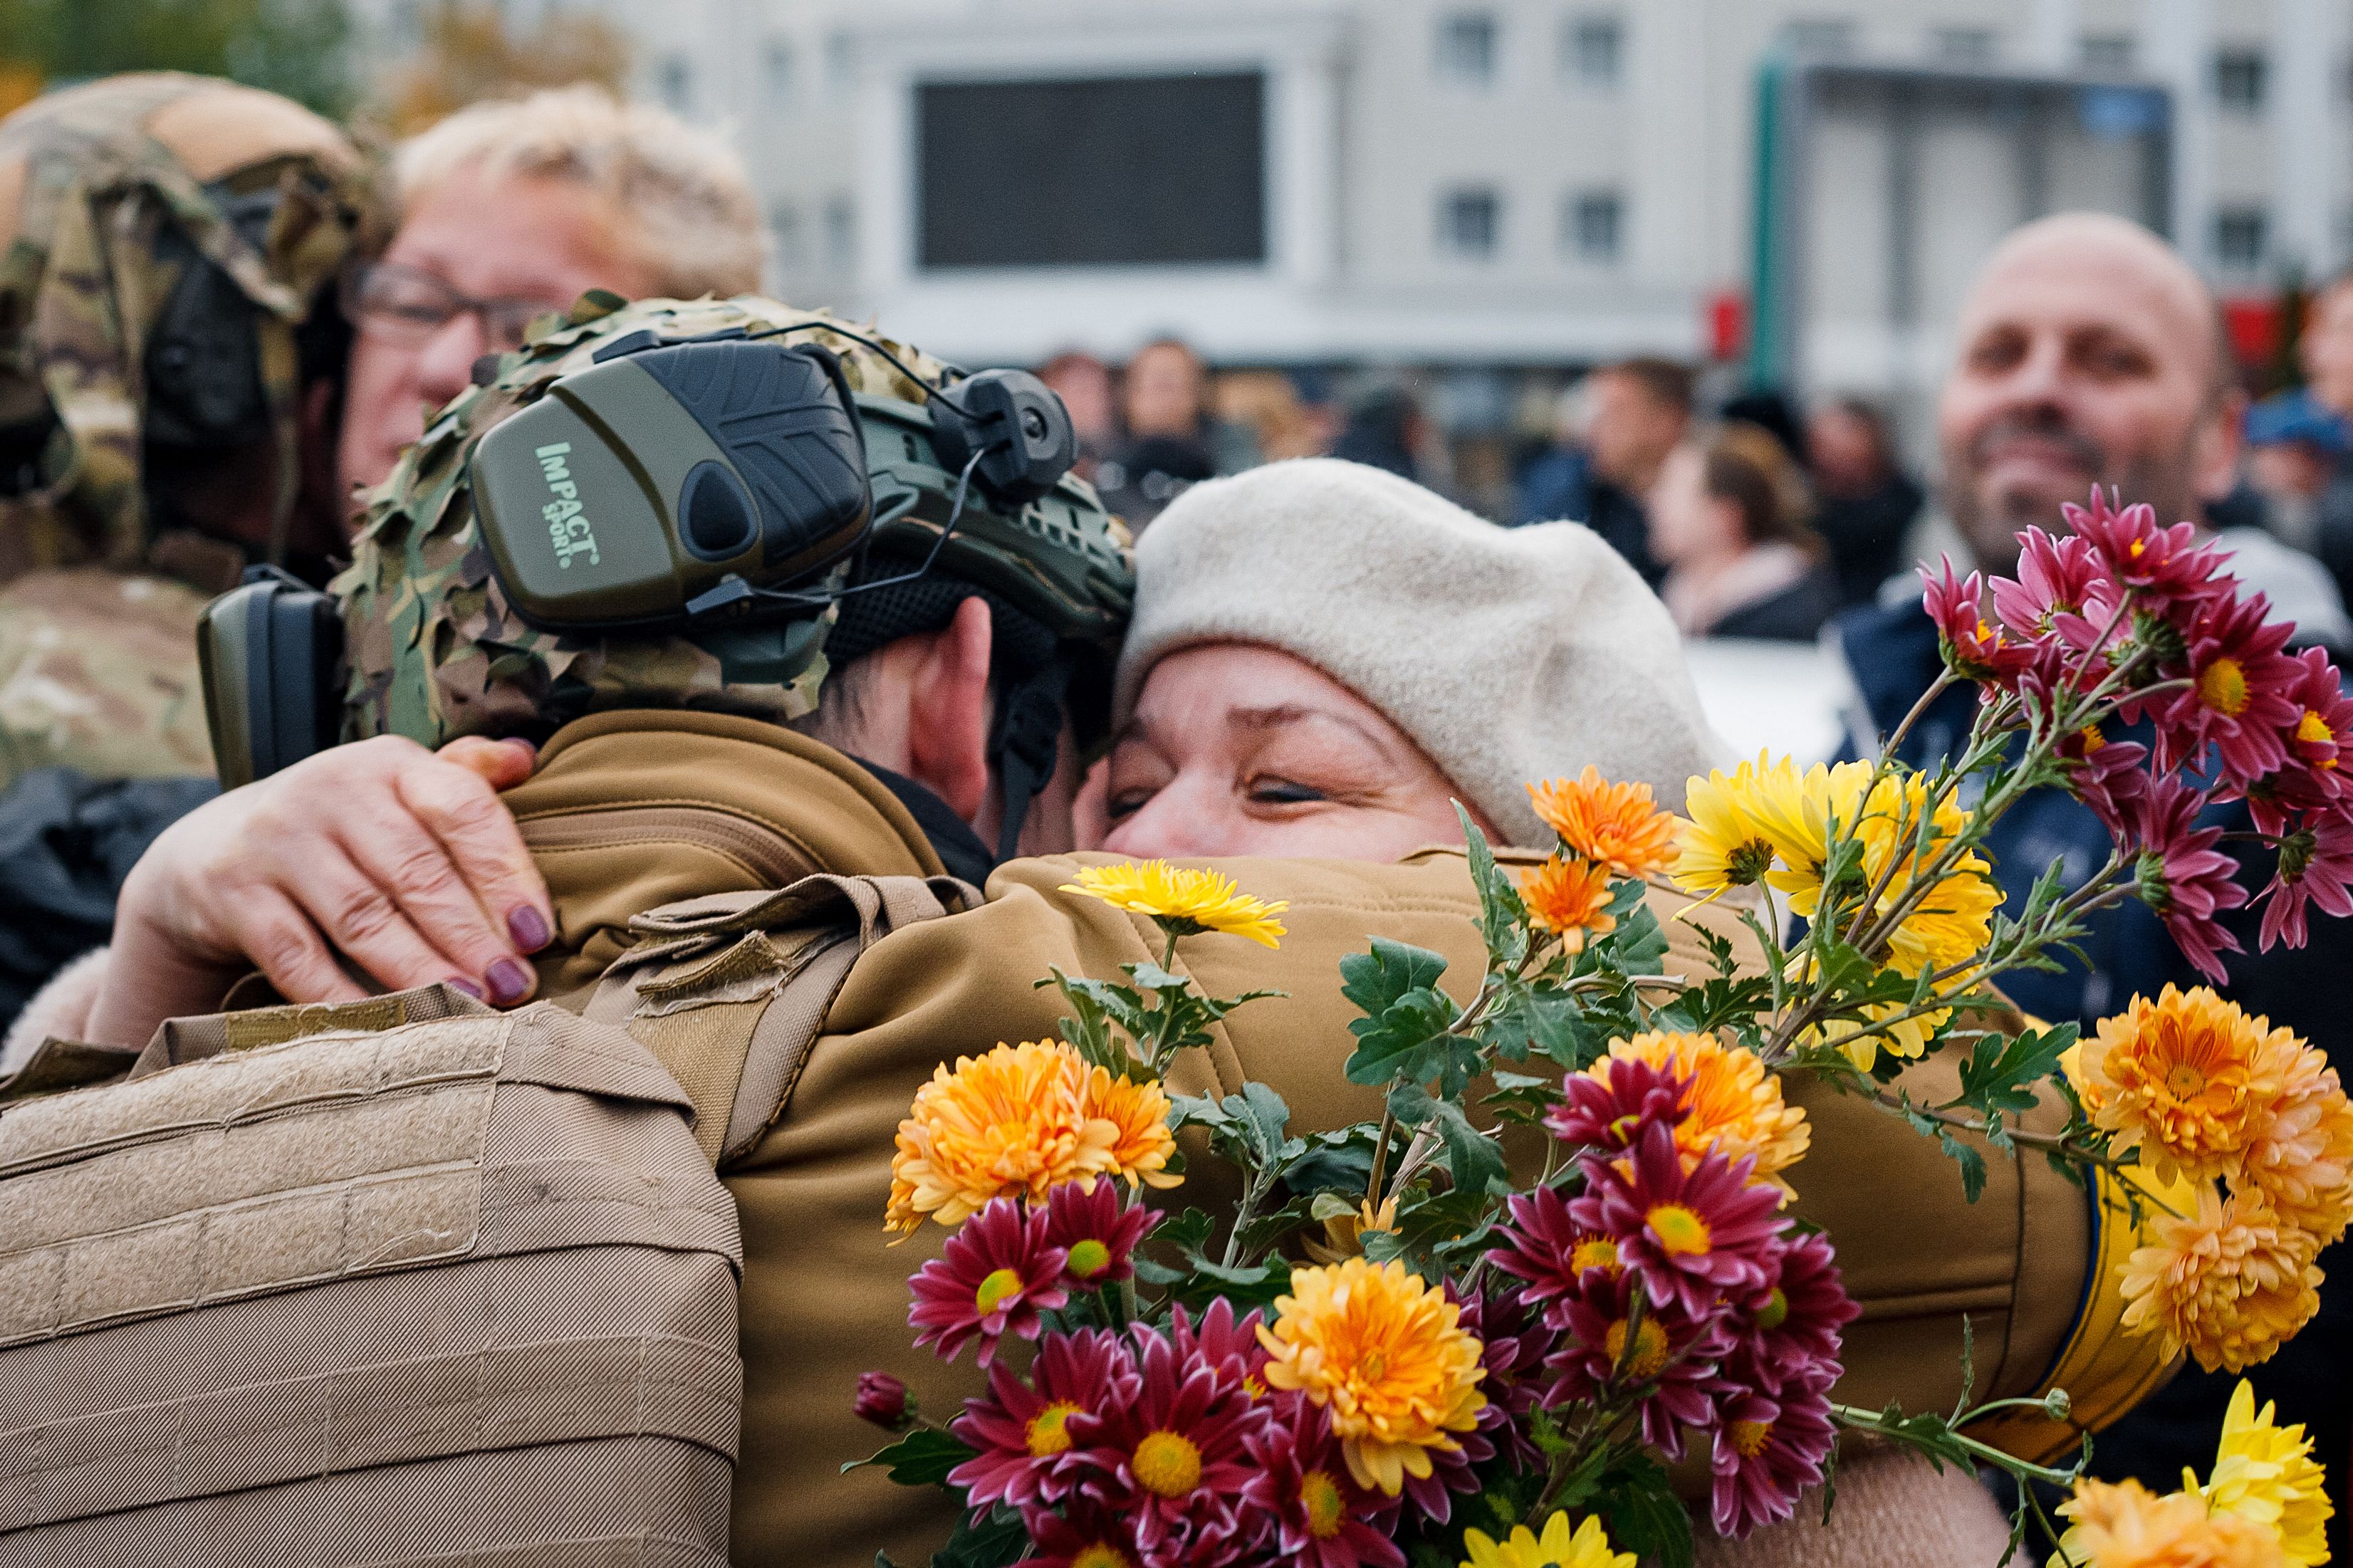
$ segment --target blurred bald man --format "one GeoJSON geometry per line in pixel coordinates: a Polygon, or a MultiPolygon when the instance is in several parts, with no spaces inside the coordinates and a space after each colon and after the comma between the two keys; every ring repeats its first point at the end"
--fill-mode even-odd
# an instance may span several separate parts
{"type": "MultiPolygon", "coordinates": [[[[2082,502],[2094,484],[2115,487],[2127,502],[2148,502],[2163,521],[2200,520],[2237,484],[2245,405],[2219,308],[2201,280],[2168,243],[2139,226],[2108,215],[2073,213],[2036,221],[2011,233],[1982,268],[1959,315],[1955,360],[1936,410],[1945,509],[1978,567],[2008,574],[2018,561],[2017,532],[2031,525],[2057,529],[2062,502],[2082,502]]],[[[2232,554],[2232,571],[2297,625],[2302,639],[2344,644],[2353,634],[2334,581],[2316,561],[2254,528],[2232,528],[2217,535],[2232,554]]]]}
{"type": "MultiPolygon", "coordinates": [[[[2061,503],[2084,501],[2093,485],[2116,486],[2126,502],[2149,502],[2163,521],[2199,520],[2236,481],[2243,405],[2216,305],[2199,278],[2161,238],[2120,218],[2073,213],[2027,224],[2006,238],[1978,273],[1958,319],[1955,360],[1936,407],[1945,511],[1977,568],[2013,571],[2023,527],[2062,528],[2061,503]]],[[[2137,901],[2096,915],[2075,959],[2055,973],[2012,973],[2003,984],[2027,1013],[2086,1025],[2166,984],[2200,983],[2154,917],[2137,901]]],[[[2307,949],[2258,953],[2251,920],[2229,922],[2248,952],[2232,957],[2229,995],[2341,1057],[2353,1039],[2336,998],[2353,952],[2352,921],[2317,920],[2307,949]]],[[[1914,592],[1900,602],[1852,613],[1834,626],[1873,732],[1849,738],[1852,754],[1869,755],[1940,672],[1937,635],[1914,592]]],[[[2172,1476],[2187,1465],[2206,1466],[2233,1380],[2192,1370],[2101,1437],[2094,1469],[2105,1478],[2172,1476]]],[[[2055,864],[2071,892],[2105,861],[2111,845],[2098,819],[2062,790],[2029,795],[1994,826],[1989,846],[2016,916],[2037,873],[2055,864]]],[[[2305,1421],[2320,1451],[2343,1456],[2353,1437],[2347,1381],[2337,1365],[2352,1294],[2341,1284],[2324,1293],[2320,1328],[2252,1373],[2259,1399],[2277,1399],[2283,1421],[2305,1421]]],[[[2226,529],[2214,536],[2232,552],[2232,569],[2315,641],[2344,637],[2344,607],[2320,563],[2252,529],[2226,529]]],[[[1959,751],[1974,714],[1974,689],[1949,689],[1914,727],[1902,755],[1921,767],[1959,751]]],[[[2332,1470],[2333,1533],[2341,1533],[2346,1506],[2342,1476],[2332,1470]]],[[[2248,829],[2242,805],[2211,812],[2225,829],[2248,829]]]]}

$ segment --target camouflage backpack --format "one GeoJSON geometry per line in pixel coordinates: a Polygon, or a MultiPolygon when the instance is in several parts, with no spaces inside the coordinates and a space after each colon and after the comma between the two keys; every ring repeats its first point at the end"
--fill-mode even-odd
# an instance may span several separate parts
{"type": "Polygon", "coordinates": [[[276,436],[276,522],[282,534],[295,500],[299,329],[311,318],[362,232],[369,169],[358,150],[334,125],[283,98],[222,80],[168,72],[115,77],[46,95],[0,121],[0,583],[37,567],[90,564],[160,573],[216,591],[235,582],[242,551],[185,531],[157,536],[142,481],[146,447],[158,441],[202,452],[276,436]]]}

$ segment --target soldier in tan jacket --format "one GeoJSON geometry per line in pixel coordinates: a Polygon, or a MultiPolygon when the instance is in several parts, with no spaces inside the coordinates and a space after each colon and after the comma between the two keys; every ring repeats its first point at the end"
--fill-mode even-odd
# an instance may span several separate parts
{"type": "MultiPolygon", "coordinates": [[[[387,987],[452,974],[513,1000],[534,984],[584,1004],[597,975],[637,940],[630,918],[686,897],[781,885],[813,870],[936,877],[994,858],[975,828],[1001,835],[1008,816],[1025,850],[1065,847],[1075,779],[1066,761],[1026,813],[1009,813],[990,706],[1025,673],[999,660],[1000,628],[1058,614],[1043,595],[1010,602],[975,558],[944,559],[934,603],[906,612],[821,681],[812,709],[754,714],[717,700],[726,689],[687,647],[663,645],[667,664],[617,638],[564,647],[514,626],[498,588],[463,565],[476,524],[430,431],[416,469],[384,500],[344,589],[354,626],[354,736],[377,733],[233,794],[173,831],[127,889],[117,946],[84,1033],[136,1039],[157,1017],[212,1007],[225,984],[255,963],[297,1000],[358,994],[354,972],[387,987]],[[452,761],[422,744],[473,734],[527,733],[558,692],[591,710],[569,721],[540,750],[533,776],[502,798],[484,775],[504,782],[534,765],[522,746],[470,742],[452,761]]],[[[1000,865],[966,910],[884,938],[849,973],[779,1115],[722,1167],[736,1194],[746,1251],[742,1336],[748,1373],[733,1521],[739,1561],[863,1563],[880,1547],[912,1561],[936,1542],[944,1515],[870,1474],[835,1475],[872,1436],[848,1409],[859,1371],[887,1366],[913,1375],[919,1394],[944,1411],[972,1380],[961,1368],[920,1367],[902,1329],[907,1277],[930,1240],[887,1251],[880,1226],[893,1131],[913,1090],[943,1058],[1052,1033],[1058,1007],[1031,984],[1050,966],[1103,974],[1155,953],[1137,919],[1058,892],[1071,862],[1052,858],[1000,865]]],[[[2081,1194],[2038,1166],[2007,1166],[1971,1207],[1942,1157],[1900,1125],[1845,1101],[1819,1102],[1805,1211],[1838,1240],[1851,1289],[1866,1308],[1850,1340],[1845,1398],[1949,1406],[1958,1389],[1960,1316],[1977,1322],[1980,1394],[2029,1393],[2115,1346],[2112,1319],[2082,1308],[2101,1237],[2081,1194]]],[[[1375,1091],[1346,1085],[1337,1064],[1350,1049],[1335,963],[1371,933],[1447,954],[1447,984],[1472,986],[1481,968],[1472,893],[1458,856],[1430,853],[1398,864],[1255,860],[1223,862],[1250,891],[1289,900],[1291,932],[1278,954],[1221,937],[1188,942],[1180,960],[1214,993],[1275,984],[1291,993],[1229,1019],[1216,1044],[1181,1065],[1178,1086],[1270,1082],[1295,1107],[1303,1125],[1338,1125],[1373,1113],[1375,1091]]],[[[1588,760],[1616,775],[1672,780],[1706,763],[1708,744],[1662,610],[1606,550],[1575,528],[1493,535],[1522,553],[1465,588],[1466,604],[1500,622],[1529,617],[1559,693],[1608,689],[1651,702],[1650,722],[1588,709],[1588,749],[1500,759],[1457,785],[1508,830],[1519,772],[1569,772],[1588,760]]],[[[543,349],[550,361],[648,320],[681,335],[712,325],[695,307],[643,308],[543,349]]],[[[1104,577],[1085,607],[1113,637],[1125,619],[1122,584],[1104,577]]],[[[498,407],[460,404],[443,418],[470,438],[498,407]]],[[[2040,1452],[2065,1430],[2012,1431],[2004,1439],[2040,1452]]],[[[2153,1367],[2130,1352],[2124,1388],[2153,1367]]]]}

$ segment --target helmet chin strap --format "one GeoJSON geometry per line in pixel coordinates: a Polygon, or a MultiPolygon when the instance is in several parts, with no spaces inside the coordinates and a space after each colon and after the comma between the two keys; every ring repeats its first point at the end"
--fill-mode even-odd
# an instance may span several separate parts
{"type": "Polygon", "coordinates": [[[1057,761],[1066,691],[1071,672],[1068,660],[1059,655],[1048,660],[1025,681],[1007,693],[1001,707],[991,748],[1003,795],[1003,811],[995,857],[1001,863],[1017,858],[1020,833],[1033,802],[1053,776],[1057,761]]]}

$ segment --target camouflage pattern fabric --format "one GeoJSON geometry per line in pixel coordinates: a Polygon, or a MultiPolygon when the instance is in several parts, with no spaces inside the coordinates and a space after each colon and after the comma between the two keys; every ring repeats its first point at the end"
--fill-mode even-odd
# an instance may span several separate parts
{"type": "MultiPolygon", "coordinates": [[[[567,315],[542,317],[520,351],[503,356],[493,382],[468,390],[440,411],[370,501],[352,564],[330,587],[343,602],[346,633],[345,740],[394,732],[432,746],[463,734],[541,736],[590,710],[629,706],[708,708],[784,723],[813,712],[827,668],[822,655],[790,685],[728,684],[717,655],[690,637],[565,637],[526,626],[508,606],[475,521],[466,465],[480,437],[508,414],[537,399],[557,377],[589,365],[596,349],[625,333],[649,330],[668,340],[731,330],[790,329],[792,342],[819,345],[839,355],[852,391],[922,405],[930,392],[860,339],[873,338],[923,379],[941,380],[948,367],[915,350],[829,315],[758,300],[625,302],[605,291],[591,291],[567,315]]],[[[1066,637],[1115,648],[1133,604],[1133,573],[1124,528],[1099,521],[1092,531],[1045,520],[1034,506],[1018,518],[992,516],[976,496],[934,568],[944,576],[985,585],[1066,637]]],[[[877,532],[878,544],[903,530],[914,549],[938,537],[940,522],[911,515],[877,532]]],[[[879,473],[894,455],[869,449],[870,468],[879,473]]]]}
{"type": "Polygon", "coordinates": [[[0,583],[36,567],[97,563],[128,571],[156,568],[142,479],[142,355],[153,323],[172,296],[179,268],[157,256],[164,226],[175,226],[196,253],[218,264],[260,310],[262,383],[277,429],[280,516],[293,500],[298,363],[293,331],[355,245],[364,212],[368,165],[350,141],[330,122],[280,97],[215,79],[142,72],[47,94],[0,121],[0,426],[32,424],[53,410],[58,423],[29,492],[0,500],[0,583]],[[222,203],[271,188],[281,197],[264,243],[257,247],[231,224],[222,203]]]}
{"type": "Polygon", "coordinates": [[[30,573],[0,589],[0,790],[37,767],[63,766],[99,778],[208,775],[215,772],[194,650],[194,632],[207,596],[176,581],[89,568],[30,573]]]}

